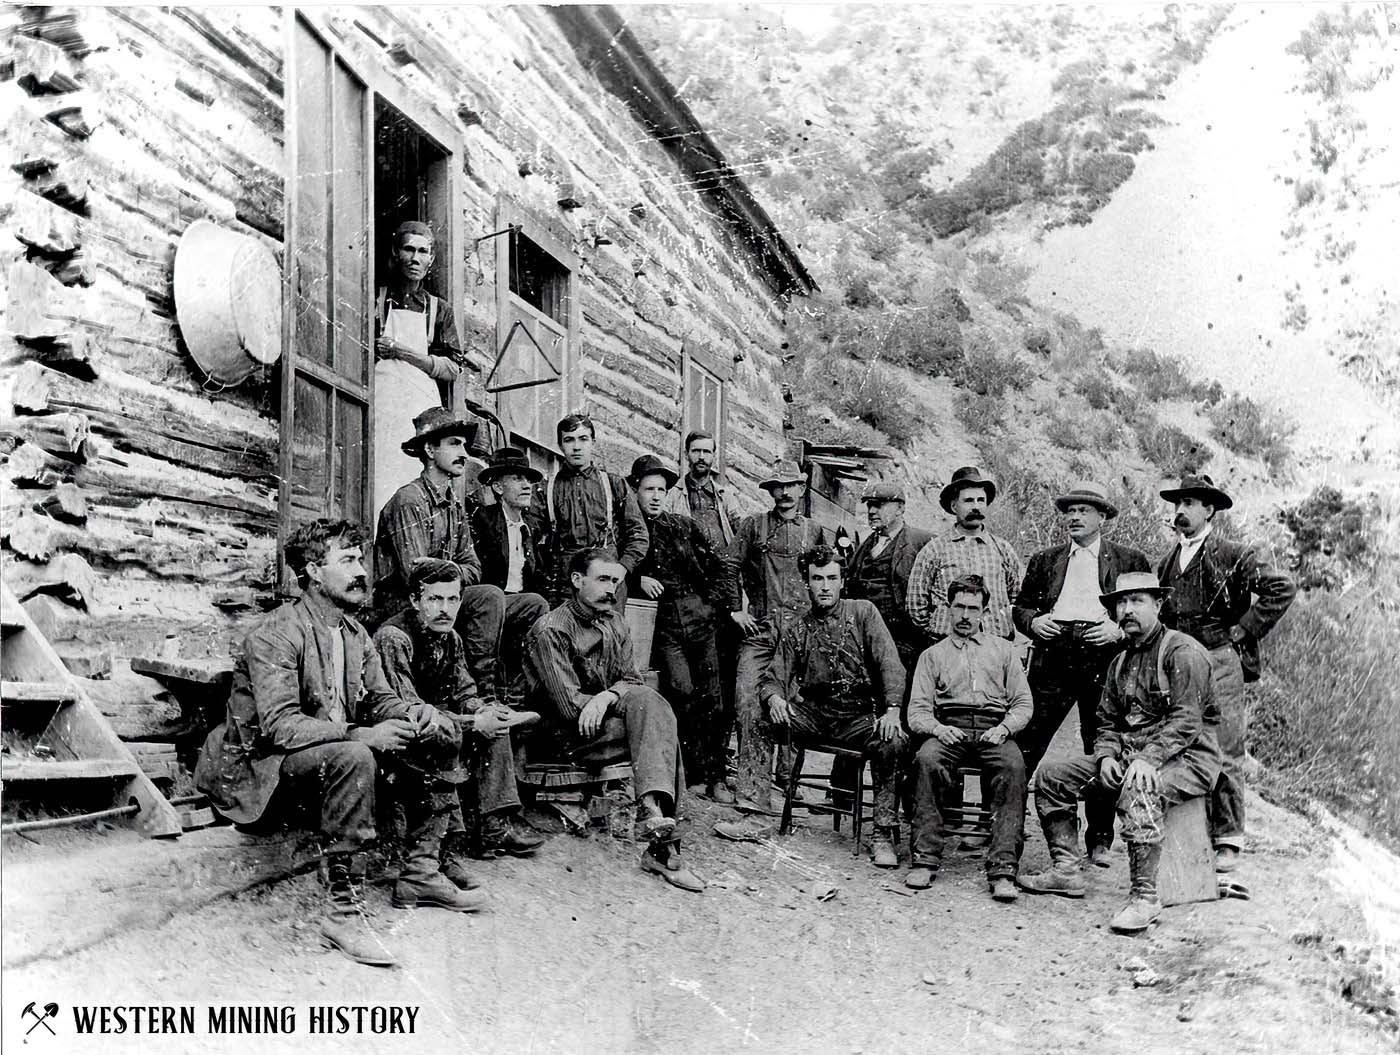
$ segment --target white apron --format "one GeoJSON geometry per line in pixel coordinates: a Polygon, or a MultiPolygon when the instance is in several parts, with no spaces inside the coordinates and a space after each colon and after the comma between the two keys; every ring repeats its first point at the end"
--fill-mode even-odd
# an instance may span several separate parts
{"type": "MultiPolygon", "coordinates": [[[[441,404],[441,394],[436,380],[415,366],[399,360],[388,360],[375,363],[374,396],[375,431],[374,442],[374,514],[377,522],[379,512],[398,489],[421,474],[421,462],[401,451],[401,444],[414,435],[413,418],[427,408],[441,404]]],[[[438,310],[437,298],[430,295],[427,313],[387,307],[387,290],[381,289],[378,296],[377,310],[381,333],[421,354],[428,354],[438,310]]]]}

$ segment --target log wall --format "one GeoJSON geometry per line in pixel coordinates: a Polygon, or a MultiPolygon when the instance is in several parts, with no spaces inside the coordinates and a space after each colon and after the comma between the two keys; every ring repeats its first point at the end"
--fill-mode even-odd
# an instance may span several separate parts
{"type": "MultiPolygon", "coordinates": [[[[262,241],[284,260],[283,21],[273,8],[11,8],[0,15],[13,48],[13,65],[0,67],[1,147],[15,161],[0,179],[0,254],[5,320],[0,336],[0,501],[5,512],[5,576],[25,589],[48,592],[86,615],[62,622],[63,634],[133,655],[174,634],[185,655],[220,654],[274,587],[279,397],[275,368],[229,390],[208,384],[183,347],[175,315],[171,272],[178,236],[194,219],[209,219],[262,241]]],[[[774,378],[785,305],[732,230],[717,219],[660,144],[585,70],[545,9],[462,7],[319,9],[315,14],[350,59],[397,81],[404,95],[461,131],[465,289],[458,325],[477,371],[467,393],[477,400],[496,345],[495,243],[472,244],[492,228],[500,195],[525,207],[580,256],[582,302],[579,371],[584,404],[598,421],[605,460],[622,469],[644,449],[677,456],[684,351],[728,373],[730,486],[741,509],[759,506],[755,481],[782,447],[781,401],[774,378]],[[593,244],[598,223],[613,244],[593,244]],[[561,209],[566,190],[580,205],[561,209]]]]}

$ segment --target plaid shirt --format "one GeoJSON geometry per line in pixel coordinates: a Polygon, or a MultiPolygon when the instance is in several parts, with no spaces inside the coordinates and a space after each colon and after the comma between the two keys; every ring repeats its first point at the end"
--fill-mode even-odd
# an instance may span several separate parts
{"type": "Polygon", "coordinates": [[[409,705],[427,703],[442,711],[461,714],[475,714],[483,705],[468,667],[464,646],[455,630],[439,633],[424,627],[416,610],[410,607],[385,622],[375,634],[373,640],[379,652],[385,676],[391,688],[409,705]]]}
{"type": "Polygon", "coordinates": [[[931,637],[946,637],[951,631],[946,589],[952,580],[970,574],[981,575],[990,593],[990,602],[983,621],[983,629],[993,635],[1008,638],[1013,637],[1012,603],[1016,598],[1024,572],[1020,558],[1010,543],[984,529],[976,535],[967,535],[955,526],[947,532],[934,537],[919,553],[910,572],[907,599],[909,614],[917,626],[931,637]]]}
{"type": "Polygon", "coordinates": [[[440,492],[433,487],[425,472],[400,488],[380,512],[374,546],[374,604],[380,620],[407,606],[409,573],[414,560],[420,557],[430,557],[452,561],[461,568],[464,587],[481,582],[481,564],[474,546],[465,508],[449,485],[440,492]]]}

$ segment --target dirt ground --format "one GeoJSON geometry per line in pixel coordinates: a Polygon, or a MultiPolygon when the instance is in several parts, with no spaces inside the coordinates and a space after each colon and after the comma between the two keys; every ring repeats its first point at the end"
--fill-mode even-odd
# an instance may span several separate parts
{"type": "MultiPolygon", "coordinates": [[[[675,890],[636,868],[636,849],[609,836],[556,835],[533,860],[482,863],[492,900],[490,910],[474,916],[392,910],[383,886],[372,891],[379,921],[403,960],[394,971],[361,967],[318,947],[319,886],[311,873],[189,910],[179,904],[212,877],[180,861],[200,844],[194,833],[156,850],[123,832],[5,847],[4,1037],[8,1051],[33,1020],[19,1013],[29,1000],[60,1004],[58,1038],[28,1038],[34,1050],[123,1052],[370,1052],[707,1053],[745,1051],[872,1053],[897,1052],[1394,1052],[1397,1034],[1341,996],[1365,941],[1359,915],[1321,876],[1330,859],[1309,821],[1254,799],[1250,851],[1239,874],[1256,897],[1175,908],[1143,939],[1115,937],[1105,927],[1126,886],[1126,857],[1119,848],[1110,871],[1095,870],[1085,902],[1026,897],[1006,907],[988,899],[978,857],[956,855],[930,890],[906,896],[897,873],[880,873],[815,816],[791,838],[761,845],[725,842],[708,834],[713,821],[736,816],[709,803],[693,803],[688,855],[712,885],[700,896],[675,890]],[[307,1036],[304,1016],[298,1035],[214,1036],[202,1035],[75,1037],[69,1007],[73,1004],[294,1005],[408,1005],[420,1007],[414,1036],[307,1036]],[[830,881],[840,893],[824,903],[805,891],[813,881],[830,881]],[[73,952],[93,940],[100,924],[118,933],[73,952]]],[[[1046,859],[1040,837],[1032,835],[1024,864],[1035,869],[1046,859]]],[[[204,833],[216,859],[221,829],[204,833]]]]}

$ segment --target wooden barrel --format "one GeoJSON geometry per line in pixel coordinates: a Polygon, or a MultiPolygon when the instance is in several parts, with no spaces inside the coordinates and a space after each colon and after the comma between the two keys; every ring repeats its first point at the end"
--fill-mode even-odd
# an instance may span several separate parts
{"type": "Polygon", "coordinates": [[[657,602],[645,599],[628,597],[625,604],[625,613],[633,645],[634,659],[639,670],[650,669],[652,648],[657,617],[657,602]]]}

